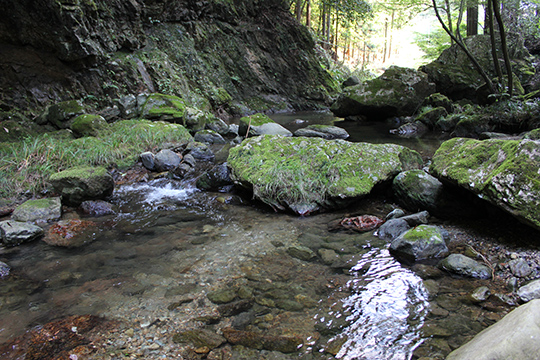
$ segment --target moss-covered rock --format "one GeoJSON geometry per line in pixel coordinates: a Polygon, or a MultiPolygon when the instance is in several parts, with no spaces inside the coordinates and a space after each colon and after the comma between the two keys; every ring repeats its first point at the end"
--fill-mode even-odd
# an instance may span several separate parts
{"type": "Polygon", "coordinates": [[[29,200],[18,206],[14,211],[12,215],[12,219],[18,221],[28,222],[41,221],[45,222],[50,221],[59,220],[62,214],[61,207],[61,201],[59,197],[54,197],[52,198],[46,198],[29,200]]]}
{"type": "Polygon", "coordinates": [[[422,103],[426,97],[435,92],[435,85],[429,82],[427,74],[411,69],[391,66],[384,74],[377,78],[358,85],[346,88],[336,101],[331,107],[331,110],[338,116],[344,117],[354,115],[363,115],[381,118],[392,116],[411,115],[415,112],[422,103]]]}
{"type": "Polygon", "coordinates": [[[374,186],[389,180],[402,171],[421,167],[422,161],[420,155],[416,152],[402,146],[391,144],[350,143],[343,140],[335,140],[329,141],[317,138],[271,136],[267,135],[246,140],[230,151],[228,162],[231,172],[231,177],[236,183],[253,191],[255,197],[278,209],[289,208],[300,214],[306,214],[321,208],[347,204],[370,193],[374,186]]]}
{"type": "Polygon", "coordinates": [[[454,138],[443,143],[433,157],[430,172],[440,179],[457,185],[475,193],[480,197],[494,204],[513,215],[523,222],[540,229],[540,175],[538,171],[538,165],[540,161],[540,142],[529,140],[486,140],[482,141],[460,138],[454,138]]]}
{"type": "Polygon", "coordinates": [[[159,120],[172,122],[183,123],[184,119],[184,115],[186,108],[186,104],[184,100],[176,96],[157,93],[149,95],[142,107],[141,112],[141,117],[151,120],[159,120]]]}
{"type": "Polygon", "coordinates": [[[89,136],[97,136],[99,131],[107,127],[108,123],[103,117],[99,115],[89,114],[85,114],[79,116],[74,119],[72,123],[70,128],[76,135],[80,137],[89,136]]]}
{"type": "Polygon", "coordinates": [[[69,128],[74,117],[83,113],[84,109],[80,101],[76,100],[71,100],[57,103],[51,106],[46,110],[46,118],[48,122],[54,126],[59,129],[64,129],[69,128]]]}
{"type": "Polygon", "coordinates": [[[56,192],[60,193],[62,197],[62,202],[71,206],[79,206],[83,201],[88,200],[103,199],[112,194],[114,187],[114,180],[105,167],[76,167],[51,175],[49,180],[56,192]]]}
{"type": "Polygon", "coordinates": [[[449,251],[445,241],[446,234],[440,227],[429,225],[419,225],[403,233],[391,242],[390,251],[398,256],[408,260],[416,261],[446,257],[449,251]]]}

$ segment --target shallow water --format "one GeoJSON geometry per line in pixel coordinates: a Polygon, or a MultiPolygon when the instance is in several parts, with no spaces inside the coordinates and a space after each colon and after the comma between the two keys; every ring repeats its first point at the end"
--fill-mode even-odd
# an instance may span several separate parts
{"type": "MultiPolygon", "coordinates": [[[[488,282],[454,279],[429,266],[419,270],[401,264],[388,253],[387,244],[370,233],[332,233],[327,230],[327,223],[350,212],[371,214],[383,217],[395,207],[390,201],[376,198],[360,201],[354,208],[302,218],[287,214],[278,214],[247,200],[240,201],[234,194],[201,192],[186,183],[158,180],[143,184],[120,186],[111,197],[118,214],[93,220],[99,224],[88,236],[88,243],[80,248],[70,249],[56,248],[39,241],[3,251],[0,258],[12,266],[12,276],[3,280],[0,289],[0,343],[5,343],[31,327],[73,314],[94,314],[122,320],[136,331],[147,331],[157,320],[161,324],[151,339],[143,337],[137,344],[156,343],[160,349],[146,348],[144,358],[180,358],[180,346],[170,340],[175,331],[202,326],[192,319],[215,313],[215,306],[206,299],[207,292],[223,288],[246,289],[256,302],[243,329],[277,336],[293,334],[302,338],[304,344],[295,355],[267,351],[248,353],[245,358],[303,359],[383,359],[402,360],[425,356],[442,358],[452,349],[502,316],[501,308],[485,309],[464,300],[469,291],[488,282]],[[304,261],[290,255],[289,248],[298,245],[308,247],[319,257],[304,261]],[[337,255],[342,264],[346,259],[351,266],[337,265],[322,258],[322,250],[337,255]]],[[[386,133],[388,129],[340,123],[350,131],[355,141],[373,139],[373,133],[386,133]]],[[[289,125],[291,118],[308,117],[308,123],[333,123],[326,113],[281,116],[278,120],[289,125]]],[[[416,141],[418,151],[429,154],[437,140],[416,141]]],[[[467,233],[467,229],[455,228],[447,224],[454,240],[467,233]]],[[[131,351],[128,345],[112,342],[108,351],[131,351]]],[[[240,320],[239,316],[221,319],[218,328],[240,320]]],[[[235,346],[236,358],[241,359],[241,350],[235,346]]],[[[375,140],[385,141],[382,135],[375,140]]]]}

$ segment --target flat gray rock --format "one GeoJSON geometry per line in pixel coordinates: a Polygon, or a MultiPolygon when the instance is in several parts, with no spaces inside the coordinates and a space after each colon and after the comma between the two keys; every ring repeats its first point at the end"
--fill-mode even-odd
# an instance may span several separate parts
{"type": "Polygon", "coordinates": [[[43,230],[41,227],[28,223],[24,222],[20,222],[12,220],[9,220],[0,222],[0,237],[5,246],[15,246],[25,242],[28,242],[36,239],[43,234],[43,230]]]}

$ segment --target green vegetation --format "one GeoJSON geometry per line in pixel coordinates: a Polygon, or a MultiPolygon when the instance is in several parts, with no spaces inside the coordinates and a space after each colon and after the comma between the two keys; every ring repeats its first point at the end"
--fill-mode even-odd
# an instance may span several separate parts
{"type": "Polygon", "coordinates": [[[161,144],[165,142],[187,142],[191,140],[191,134],[181,125],[162,122],[153,122],[146,120],[124,120],[112,124],[102,131],[95,137],[86,137],[74,140],[55,136],[53,132],[36,136],[30,136],[16,143],[0,143],[0,197],[9,197],[25,191],[39,193],[47,188],[47,180],[51,174],[76,166],[95,165],[103,165],[107,166],[113,164],[121,168],[134,164],[141,152],[154,150],[161,144]]]}

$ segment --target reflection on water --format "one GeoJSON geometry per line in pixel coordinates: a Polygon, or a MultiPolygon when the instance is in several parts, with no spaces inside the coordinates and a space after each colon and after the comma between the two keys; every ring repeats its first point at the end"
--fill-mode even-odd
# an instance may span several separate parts
{"type": "Polygon", "coordinates": [[[387,250],[373,249],[362,257],[352,271],[361,271],[368,268],[367,272],[358,274],[347,284],[353,294],[343,300],[344,307],[349,314],[347,318],[349,324],[340,336],[344,335],[347,339],[336,356],[340,359],[355,359],[359,360],[376,359],[401,360],[410,359],[413,351],[421,342],[419,331],[427,314],[428,296],[421,279],[409,270],[405,269],[391,256],[387,250]]]}
{"type": "Polygon", "coordinates": [[[443,135],[435,133],[427,133],[420,137],[416,138],[407,138],[396,135],[390,133],[390,130],[398,128],[402,123],[400,119],[396,118],[390,118],[386,120],[358,122],[356,121],[345,121],[341,118],[337,117],[328,111],[321,111],[319,112],[302,112],[291,114],[275,114],[269,115],[272,119],[293,132],[300,128],[306,127],[311,124],[334,125],[343,128],[348,132],[350,136],[347,140],[355,142],[384,143],[392,143],[406,146],[417,151],[423,156],[427,157],[432,155],[445,138],[443,135]]]}

